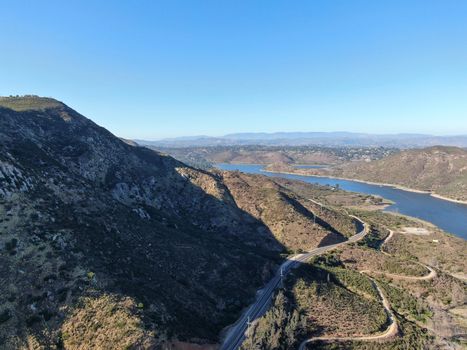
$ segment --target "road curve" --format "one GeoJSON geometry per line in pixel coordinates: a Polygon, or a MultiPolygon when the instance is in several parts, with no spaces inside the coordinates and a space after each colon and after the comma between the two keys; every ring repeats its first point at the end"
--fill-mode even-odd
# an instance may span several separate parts
{"type": "Polygon", "coordinates": [[[300,344],[299,350],[305,350],[307,344],[311,342],[318,341],[371,341],[385,339],[394,336],[398,333],[398,328],[396,320],[393,312],[388,301],[385,296],[381,289],[375,281],[375,280],[369,277],[377,290],[381,299],[384,308],[389,318],[390,324],[383,333],[365,336],[351,337],[315,337],[307,339],[300,344]]]}
{"type": "MultiPolygon", "coordinates": [[[[332,337],[328,336],[322,337],[316,337],[310,338],[302,342],[299,347],[299,350],[305,350],[306,344],[316,341],[368,341],[379,340],[389,338],[397,334],[398,328],[394,315],[390,307],[390,305],[379,286],[373,278],[369,277],[379,294],[383,305],[390,320],[390,324],[384,332],[379,334],[355,337],[332,337]]],[[[361,271],[359,272],[367,274],[370,273],[383,274],[390,277],[409,280],[430,280],[437,276],[436,270],[427,265],[416,262],[420,265],[425,267],[430,271],[427,275],[419,277],[415,276],[408,276],[386,273],[379,271],[361,271]]],[[[394,235],[394,231],[389,229],[389,233],[381,245],[380,251],[384,254],[392,257],[392,255],[386,252],[383,248],[394,235]]]]}
{"type": "Polygon", "coordinates": [[[424,267],[429,270],[429,274],[422,276],[410,276],[395,274],[379,271],[366,270],[361,272],[371,273],[381,275],[395,279],[402,280],[419,281],[426,280],[430,280],[436,277],[437,276],[437,272],[432,268],[430,266],[419,263],[416,263],[424,267]]]}
{"type": "Polygon", "coordinates": [[[262,289],[258,291],[256,300],[242,315],[240,319],[229,329],[219,350],[235,350],[239,348],[244,340],[245,336],[250,324],[264,315],[268,308],[273,295],[274,290],[280,285],[282,279],[291,269],[295,268],[312,257],[317,256],[337,248],[343,245],[355,242],[361,239],[367,234],[368,230],[367,226],[359,217],[351,216],[360,224],[360,231],[356,234],[344,242],[316,248],[306,253],[299,254],[287,259],[278,269],[274,276],[262,289]]]}
{"type": "MultiPolygon", "coordinates": [[[[385,276],[390,277],[396,279],[400,279],[417,281],[424,280],[430,280],[436,277],[437,276],[437,272],[431,267],[427,265],[423,264],[419,262],[414,262],[424,267],[430,272],[427,275],[423,276],[408,276],[396,274],[387,273],[379,271],[371,271],[374,273],[380,274],[384,274],[385,276]]],[[[381,245],[380,250],[382,253],[388,256],[392,256],[392,255],[385,251],[383,248],[387,243],[393,236],[394,235],[394,231],[388,228],[389,232],[388,236],[385,239],[381,245]]]]}

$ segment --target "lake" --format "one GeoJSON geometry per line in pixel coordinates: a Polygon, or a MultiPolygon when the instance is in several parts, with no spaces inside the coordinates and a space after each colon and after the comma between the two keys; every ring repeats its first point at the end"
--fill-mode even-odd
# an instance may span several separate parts
{"type": "Polygon", "coordinates": [[[223,170],[238,170],[247,173],[259,174],[293,179],[315,184],[337,186],[344,190],[369,194],[378,195],[394,202],[395,203],[384,210],[387,211],[398,212],[402,214],[418,218],[432,223],[444,230],[467,240],[467,205],[444,200],[433,197],[428,194],[411,192],[398,189],[388,186],[372,185],[349,180],[344,180],[322,177],[305,176],[263,172],[263,165],[240,164],[230,164],[220,163],[215,166],[223,170]]]}

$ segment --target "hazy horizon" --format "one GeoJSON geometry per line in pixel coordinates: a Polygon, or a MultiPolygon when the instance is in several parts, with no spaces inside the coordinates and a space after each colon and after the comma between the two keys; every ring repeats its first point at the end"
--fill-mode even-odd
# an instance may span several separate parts
{"type": "Polygon", "coordinates": [[[110,4],[88,1],[65,3],[55,0],[24,5],[23,1],[8,2],[8,14],[0,23],[0,37],[2,41],[0,95],[33,94],[57,98],[116,134],[126,138],[158,139],[187,135],[223,135],[240,131],[265,132],[305,130],[365,132],[382,134],[413,133],[450,135],[467,133],[467,3],[453,0],[441,1],[324,1],[270,2],[266,3],[246,1],[225,2],[209,1],[200,2],[178,1],[162,2],[142,1],[137,3],[115,2],[110,4]]]}
{"type": "Polygon", "coordinates": [[[467,133],[463,134],[462,133],[442,134],[412,133],[403,132],[397,133],[388,133],[384,134],[380,133],[371,133],[354,131],[345,131],[339,130],[337,131],[286,131],[260,132],[243,131],[230,133],[219,135],[181,135],[164,137],[156,138],[143,138],[139,137],[131,138],[133,140],[156,141],[175,139],[192,138],[190,139],[199,138],[226,138],[231,135],[244,134],[265,134],[269,135],[280,134],[311,133],[334,134],[342,133],[355,134],[364,134],[370,136],[393,136],[412,135],[438,137],[467,137],[467,133]]]}

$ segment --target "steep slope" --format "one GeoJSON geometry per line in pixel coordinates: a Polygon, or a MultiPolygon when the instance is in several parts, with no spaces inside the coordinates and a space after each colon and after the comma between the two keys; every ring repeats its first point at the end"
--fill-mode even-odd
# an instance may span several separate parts
{"type": "MultiPolygon", "coordinates": [[[[24,98],[0,98],[0,347],[10,348],[35,347],[75,349],[118,345],[152,348],[172,339],[215,342],[222,328],[234,321],[279,260],[279,252],[299,246],[296,242],[278,238],[291,236],[290,227],[278,235],[276,219],[257,215],[245,205],[244,193],[233,182],[234,175],[201,171],[151,150],[126,143],[58,101],[31,96],[24,98]]],[[[317,244],[328,235],[342,240],[338,229],[328,230],[320,229],[317,239],[309,239],[307,247],[317,244]]],[[[268,208],[269,197],[253,195],[250,199],[263,208],[268,208]]],[[[295,203],[287,208],[306,217],[309,223],[310,212],[295,203]]],[[[271,184],[261,177],[251,177],[257,191],[271,184]]],[[[276,197],[293,199],[293,195],[274,187],[270,192],[279,191],[276,197]]],[[[302,231],[303,235],[314,236],[315,231],[302,231]]],[[[351,221],[341,227],[351,230],[351,221]]],[[[320,225],[331,227],[323,218],[320,225]]]]}
{"type": "Polygon", "coordinates": [[[344,240],[346,236],[352,236],[355,232],[355,226],[353,221],[348,215],[324,208],[280,185],[277,180],[261,176],[245,174],[238,172],[223,172],[223,181],[231,193],[238,206],[253,217],[265,223],[276,239],[286,247],[295,251],[312,249],[318,246],[334,243],[344,240]]]}
{"type": "Polygon", "coordinates": [[[335,168],[331,172],[332,175],[375,182],[395,184],[415,189],[434,192],[436,194],[458,200],[467,201],[467,150],[454,147],[449,147],[437,146],[424,149],[418,149],[408,150],[389,156],[377,161],[349,163],[344,166],[335,168]]]}
{"type": "Polygon", "coordinates": [[[264,225],[238,209],[221,182],[214,175],[189,168],[169,157],[163,157],[148,149],[131,147],[62,104],[51,108],[20,111],[0,109],[0,159],[1,201],[0,206],[2,261],[1,287],[2,310],[5,320],[2,325],[1,341],[7,344],[27,338],[28,334],[35,334],[39,343],[50,340],[53,344],[60,341],[60,326],[66,315],[72,314],[83,296],[90,297],[95,304],[109,293],[118,298],[129,296],[136,304],[143,305],[139,311],[142,324],[146,327],[183,338],[196,337],[214,340],[222,327],[231,322],[265,277],[282,247],[272,239],[264,225]],[[53,330],[52,335],[40,337],[45,327],[53,330]]]}

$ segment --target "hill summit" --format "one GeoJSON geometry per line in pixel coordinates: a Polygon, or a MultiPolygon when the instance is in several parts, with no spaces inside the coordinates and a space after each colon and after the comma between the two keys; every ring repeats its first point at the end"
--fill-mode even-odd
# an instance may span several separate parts
{"type": "Polygon", "coordinates": [[[26,96],[0,98],[0,263],[0,294],[4,302],[0,306],[0,348],[44,347],[49,348],[112,348],[117,345],[123,347],[154,348],[173,340],[216,342],[222,329],[236,320],[245,306],[254,298],[257,288],[265,282],[281,259],[280,252],[314,248],[325,243],[341,241],[354,232],[354,223],[347,215],[330,209],[322,211],[313,226],[315,204],[268,178],[237,173],[209,172],[190,167],[170,157],[146,148],[128,144],[64,104],[53,99],[26,96]]]}
{"type": "Polygon", "coordinates": [[[52,98],[41,97],[34,95],[26,95],[24,96],[16,96],[0,97],[0,106],[14,110],[18,112],[22,111],[33,110],[43,110],[53,108],[67,107],[61,102],[52,98]]]}

